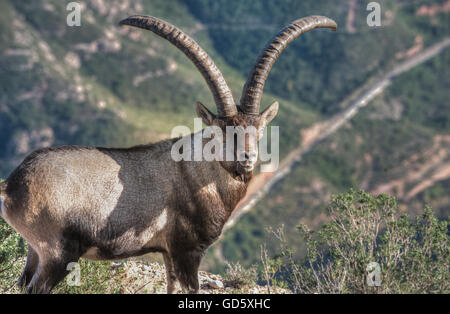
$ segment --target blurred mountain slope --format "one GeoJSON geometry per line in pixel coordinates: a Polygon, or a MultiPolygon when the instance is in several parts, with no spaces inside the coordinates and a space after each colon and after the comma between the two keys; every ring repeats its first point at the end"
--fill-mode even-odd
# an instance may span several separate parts
{"type": "MultiPolygon", "coordinates": [[[[169,137],[173,127],[177,125],[193,125],[195,101],[199,100],[214,108],[212,96],[199,72],[179,50],[154,34],[142,30],[118,26],[118,21],[135,13],[154,15],[168,20],[191,34],[211,55],[224,73],[237,98],[240,94],[245,79],[239,72],[228,66],[213,48],[208,34],[191,14],[183,3],[158,1],[82,1],[81,27],[67,27],[66,22],[66,2],[45,0],[22,2],[2,0],[0,4],[3,16],[0,31],[0,78],[1,82],[0,115],[0,176],[4,177],[31,151],[42,146],[70,144],[84,145],[123,146],[149,142],[169,137]]],[[[295,133],[292,138],[299,140],[299,126],[315,119],[315,114],[285,101],[284,110],[278,119],[289,122],[283,132],[295,133]]],[[[289,140],[284,140],[283,150],[289,150],[289,140]]],[[[268,93],[264,101],[274,100],[268,93]]]]}
{"type": "MultiPolygon", "coordinates": [[[[369,189],[374,193],[385,192],[396,196],[412,211],[418,210],[426,202],[432,206],[441,218],[449,214],[450,199],[448,153],[450,146],[447,140],[449,132],[448,83],[449,63],[445,53],[402,77],[384,94],[380,96],[353,121],[345,125],[342,130],[330,138],[311,154],[286,179],[275,186],[270,193],[256,205],[254,209],[226,234],[221,242],[210,253],[208,267],[217,262],[222,265],[225,260],[253,263],[259,260],[259,247],[267,238],[266,228],[287,224],[288,238],[295,247],[301,248],[303,241],[297,236],[296,225],[301,222],[316,226],[324,222],[325,204],[332,193],[344,191],[351,187],[369,189]]],[[[321,37],[327,32],[310,32],[290,45],[276,63],[266,85],[266,90],[309,105],[325,119],[344,108],[350,98],[367,83],[386,73],[399,63],[450,35],[449,1],[382,1],[382,28],[369,28],[366,23],[368,1],[343,1],[338,3],[329,1],[260,1],[249,4],[237,1],[193,1],[188,1],[194,15],[200,18],[208,28],[217,50],[224,51],[224,58],[237,68],[246,69],[267,40],[289,21],[305,15],[317,14],[330,16],[338,22],[340,29],[332,36],[321,37]]]]}
{"type": "Polygon", "coordinates": [[[275,185],[267,195],[227,233],[217,247],[221,251],[221,259],[246,261],[251,264],[257,260],[259,245],[267,240],[275,246],[275,239],[267,239],[266,228],[284,224],[292,247],[303,248],[304,243],[296,231],[296,227],[300,222],[315,227],[320,225],[326,220],[326,207],[323,201],[329,200],[332,194],[341,192],[353,187],[365,189],[373,194],[386,193],[398,197],[401,211],[408,209],[409,213],[416,214],[424,204],[431,205],[438,217],[445,218],[450,214],[450,135],[448,122],[429,124],[434,115],[438,121],[445,121],[449,111],[447,97],[449,85],[448,70],[450,50],[412,71],[403,75],[383,94],[360,112],[356,118],[348,123],[303,159],[285,179],[275,185]],[[422,115],[427,115],[423,123],[418,123],[422,118],[419,114],[409,115],[412,111],[417,110],[420,105],[422,115]],[[421,102],[413,97],[418,94],[427,94],[427,102],[421,102]],[[441,66],[445,62],[447,66],[441,66]]]}

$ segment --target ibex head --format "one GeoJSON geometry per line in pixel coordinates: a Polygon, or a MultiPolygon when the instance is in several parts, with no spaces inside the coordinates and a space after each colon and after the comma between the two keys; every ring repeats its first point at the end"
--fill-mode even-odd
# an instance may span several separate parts
{"type": "MultiPolygon", "coordinates": [[[[222,116],[216,115],[209,110],[202,104],[197,101],[196,110],[198,115],[206,125],[219,127],[225,136],[219,137],[223,142],[223,152],[230,150],[233,154],[232,163],[236,163],[234,168],[238,174],[244,174],[253,171],[258,158],[258,141],[262,138],[265,128],[277,114],[278,110],[278,102],[274,103],[261,113],[253,114],[244,113],[239,106],[237,112],[231,116],[222,116]],[[231,131],[233,141],[229,141],[229,135],[231,131]]],[[[226,161],[230,162],[227,158],[226,161]]]]}
{"type": "Polygon", "coordinates": [[[199,102],[195,105],[197,114],[207,126],[217,126],[226,134],[227,127],[234,127],[236,131],[236,136],[242,138],[242,145],[238,145],[238,141],[232,141],[233,147],[226,147],[230,144],[223,138],[224,150],[233,150],[235,157],[237,172],[243,174],[253,171],[258,155],[258,142],[262,137],[264,129],[277,114],[278,110],[278,102],[273,103],[260,114],[260,104],[266,80],[275,61],[288,44],[300,35],[315,28],[326,28],[337,29],[337,24],[329,18],[321,16],[312,16],[296,20],[282,30],[270,41],[261,54],[250,72],[242,93],[242,97],[238,106],[234,102],[233,96],[222,74],[209,56],[196,42],[173,25],[153,17],[145,16],[131,16],[120,23],[124,25],[129,25],[150,30],[166,39],[176,46],[192,61],[202,74],[213,94],[217,109],[216,115],[199,102]]]}

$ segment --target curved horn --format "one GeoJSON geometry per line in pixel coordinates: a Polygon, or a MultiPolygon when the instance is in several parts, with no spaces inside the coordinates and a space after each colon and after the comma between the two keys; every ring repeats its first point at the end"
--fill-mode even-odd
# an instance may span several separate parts
{"type": "Polygon", "coordinates": [[[330,28],[335,32],[337,29],[337,23],[327,17],[319,16],[309,16],[295,21],[290,24],[279,32],[266,46],[258,58],[251,71],[250,72],[242,93],[240,104],[240,110],[248,114],[259,114],[260,103],[265,83],[272,67],[278,57],[287,46],[290,43],[300,35],[313,29],[318,28],[330,28]]]}
{"type": "Polygon", "coordinates": [[[167,40],[181,50],[194,64],[201,73],[213,94],[217,108],[219,117],[228,117],[233,116],[237,113],[237,109],[231,91],[227,85],[223,75],[213,61],[208,55],[195,41],[172,24],[154,17],[135,15],[121,21],[119,25],[127,25],[149,30],[167,40]]]}

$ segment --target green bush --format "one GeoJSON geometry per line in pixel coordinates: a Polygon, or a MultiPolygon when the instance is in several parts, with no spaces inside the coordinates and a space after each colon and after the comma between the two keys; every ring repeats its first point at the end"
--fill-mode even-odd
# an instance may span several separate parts
{"type": "MultiPolygon", "coordinates": [[[[26,245],[22,237],[17,233],[0,217],[0,293],[4,293],[13,292],[16,288],[16,283],[25,264],[26,249],[26,245]]],[[[0,185],[3,181],[0,178],[0,185]]]]}
{"type": "Polygon", "coordinates": [[[80,276],[80,286],[72,286],[68,285],[66,279],[60,282],[51,292],[54,294],[111,294],[121,293],[123,285],[122,278],[123,269],[122,265],[114,267],[109,261],[90,261],[83,259],[79,260],[81,278],[80,276]]]}
{"type": "Polygon", "coordinates": [[[364,191],[352,191],[333,197],[329,210],[329,222],[323,225],[316,234],[304,224],[297,227],[307,243],[307,256],[300,262],[295,261],[292,249],[287,246],[282,228],[273,232],[281,242],[280,253],[271,259],[263,259],[263,265],[270,265],[266,269],[271,269],[269,284],[283,283],[297,293],[450,293],[449,221],[440,221],[436,219],[432,210],[426,207],[422,215],[413,220],[405,214],[399,215],[397,202],[394,198],[386,195],[372,196],[364,191]],[[380,284],[368,286],[367,277],[374,269],[370,264],[375,262],[380,268],[380,284]]]}
{"type": "Polygon", "coordinates": [[[240,289],[241,288],[251,286],[255,284],[258,278],[257,270],[255,266],[253,266],[248,269],[243,268],[238,262],[236,263],[227,263],[227,269],[224,278],[225,285],[240,289]]]}

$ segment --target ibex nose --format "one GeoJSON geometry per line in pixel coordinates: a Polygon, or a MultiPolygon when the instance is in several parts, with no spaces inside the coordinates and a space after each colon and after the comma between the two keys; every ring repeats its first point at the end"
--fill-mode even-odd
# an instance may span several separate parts
{"type": "Polygon", "coordinates": [[[256,162],[257,158],[257,154],[254,152],[252,152],[248,153],[246,151],[244,155],[245,161],[256,162]]]}

